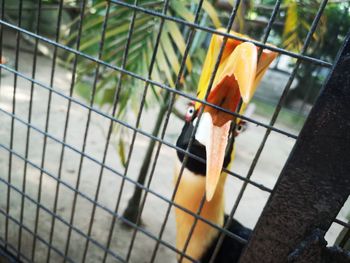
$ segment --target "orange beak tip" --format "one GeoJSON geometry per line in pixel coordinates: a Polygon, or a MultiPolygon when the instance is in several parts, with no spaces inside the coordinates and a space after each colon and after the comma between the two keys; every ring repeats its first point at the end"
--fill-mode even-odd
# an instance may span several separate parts
{"type": "Polygon", "coordinates": [[[230,129],[231,121],[228,121],[221,127],[213,125],[210,128],[209,137],[207,141],[206,148],[207,163],[206,170],[207,168],[206,175],[206,199],[208,202],[211,201],[214,195],[220,179],[221,171],[223,166],[226,148],[230,129]]]}

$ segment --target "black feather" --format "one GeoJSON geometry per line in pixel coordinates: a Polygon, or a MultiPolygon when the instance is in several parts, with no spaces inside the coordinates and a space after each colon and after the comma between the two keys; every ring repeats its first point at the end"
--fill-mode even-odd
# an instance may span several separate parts
{"type": "MultiPolygon", "coordinates": [[[[179,137],[177,141],[176,146],[185,150],[187,149],[192,133],[194,129],[192,122],[186,122],[179,137]]],[[[192,172],[199,175],[205,176],[206,172],[206,163],[200,161],[191,157],[189,157],[185,167],[192,172]]],[[[200,143],[196,140],[194,140],[190,149],[189,150],[190,153],[195,155],[205,160],[206,162],[206,151],[205,146],[200,143]]],[[[226,152],[223,167],[227,167],[231,160],[231,155],[233,148],[233,144],[229,144],[226,150],[226,152]]],[[[177,151],[178,158],[182,162],[184,158],[184,152],[177,151]]]]}
{"type": "MultiPolygon", "coordinates": [[[[225,236],[223,242],[215,259],[214,263],[234,263],[238,261],[243,250],[246,245],[241,243],[235,239],[226,235],[225,236]]],[[[243,225],[234,219],[233,219],[228,229],[232,233],[248,241],[252,233],[252,230],[243,226],[243,225]]],[[[217,237],[213,242],[209,248],[202,257],[200,261],[202,263],[206,263],[210,262],[211,257],[214,251],[220,235],[219,233],[217,237]]],[[[225,215],[225,225],[229,216],[225,215]]]]}

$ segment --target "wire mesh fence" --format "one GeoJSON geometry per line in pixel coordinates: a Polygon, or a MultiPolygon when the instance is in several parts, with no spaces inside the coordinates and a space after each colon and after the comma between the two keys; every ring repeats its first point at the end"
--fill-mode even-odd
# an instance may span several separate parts
{"type": "MultiPolygon", "coordinates": [[[[243,164],[224,170],[229,176],[226,207],[230,218],[239,217],[253,227],[270,195],[283,165],[298,136],[298,132],[278,122],[279,115],[302,64],[313,65],[329,70],[332,66],[330,62],[308,55],[308,50],[329,0],[320,1],[299,53],[268,44],[277,17],[281,10],[282,1],[275,1],[268,20],[258,41],[231,34],[231,30],[243,1],[236,1],[230,11],[223,31],[203,23],[208,11],[208,1],[201,0],[191,5],[191,21],[175,14],[172,10],[174,3],[169,0],[159,2],[141,1],[78,1],[72,6],[62,0],[56,4],[54,34],[43,34],[43,22],[49,9],[42,0],[35,2],[36,12],[30,28],[23,17],[28,8],[24,0],[17,1],[15,6],[7,6],[10,1],[2,0],[1,5],[0,55],[1,59],[0,114],[1,118],[0,161],[1,166],[0,187],[0,243],[4,250],[23,262],[45,261],[92,262],[169,262],[178,258],[195,262],[186,252],[186,247],[181,251],[175,246],[175,229],[172,213],[174,207],[195,217],[192,230],[187,240],[187,246],[197,222],[204,222],[221,231],[216,251],[220,246],[224,236],[229,236],[244,244],[248,242],[227,229],[229,225],[219,226],[200,215],[201,206],[196,213],[174,203],[174,198],[179,182],[172,185],[175,151],[183,153],[185,157],[180,170],[182,174],[189,157],[204,163],[204,159],[176,146],[175,141],[182,123],[173,113],[176,107],[183,107],[189,101],[199,102],[246,121],[250,126],[245,139],[235,142],[237,150],[249,144],[249,151],[237,157],[243,164]],[[269,119],[257,116],[247,116],[227,110],[199,98],[184,88],[185,74],[189,75],[188,62],[200,34],[204,39],[216,34],[223,37],[221,48],[208,84],[208,96],[226,43],[230,39],[249,41],[260,48],[259,59],[264,48],[294,60],[285,83],[279,83],[282,92],[269,119]],[[183,37],[182,50],[175,53],[179,60],[177,73],[170,77],[156,78],[166,67],[158,57],[167,52],[161,41],[175,23],[183,37]],[[146,68],[140,71],[129,66],[130,60],[142,60],[133,51],[142,48],[134,43],[147,19],[155,23],[154,46],[148,46],[146,68]],[[137,216],[132,220],[123,214],[135,187],[142,189],[137,216]],[[148,177],[141,182],[137,177],[148,143],[152,143],[156,150],[150,155],[148,177]],[[123,12],[129,12],[122,42],[111,42],[111,29],[120,30],[116,23],[123,12]],[[99,29],[90,43],[86,38],[90,24],[83,22],[94,14],[99,14],[99,29]],[[101,84],[110,73],[114,80],[113,85],[107,89],[109,105],[99,104],[101,96],[105,99],[107,92],[101,94],[101,84]],[[138,95],[133,100],[134,108],[127,107],[128,95],[124,95],[126,88],[138,95]],[[75,22],[64,25],[65,9],[73,10],[75,22]],[[153,102],[161,105],[158,112],[150,107],[153,102]],[[277,159],[277,155],[283,155],[278,162],[270,162],[268,158],[277,159]],[[158,123],[160,133],[155,134],[152,128],[158,123]],[[274,174],[268,178],[253,175],[270,173],[274,174]],[[111,45],[121,53],[109,53],[111,45]],[[89,87],[79,85],[85,77],[89,87]],[[124,118],[129,112],[134,111],[133,118],[124,118]],[[120,138],[124,132],[127,149],[120,138]],[[124,79],[133,79],[132,87],[124,79]],[[92,49],[86,47],[92,42],[96,44],[92,49]],[[119,61],[112,61],[113,54],[118,57],[119,61]],[[157,102],[150,94],[160,97],[157,102]],[[158,114],[165,117],[157,122],[158,114]],[[126,114],[119,113],[124,106],[126,114]],[[80,95],[85,92],[85,101],[80,95]]],[[[349,228],[341,215],[334,223],[349,228]]],[[[191,143],[198,125],[192,133],[191,143]]]]}

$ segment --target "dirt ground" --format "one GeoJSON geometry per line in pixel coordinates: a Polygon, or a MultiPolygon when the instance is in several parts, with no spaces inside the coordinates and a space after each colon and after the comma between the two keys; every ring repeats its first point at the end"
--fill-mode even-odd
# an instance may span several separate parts
{"type": "MultiPolygon", "coordinates": [[[[272,188],[294,144],[294,140],[272,132],[252,177],[253,180],[272,188]]],[[[252,125],[236,141],[236,157],[232,170],[241,175],[246,176],[248,169],[264,134],[265,129],[252,125]]],[[[66,244],[74,195],[73,191],[61,183],[59,189],[57,214],[62,220],[55,220],[52,245],[63,252],[66,244]]],[[[173,171],[175,151],[169,147],[163,145],[150,188],[155,192],[169,199],[173,188],[173,171]]],[[[268,193],[262,191],[253,186],[248,186],[236,213],[235,217],[248,227],[254,227],[268,198],[268,193]]],[[[25,193],[33,200],[37,200],[40,172],[35,166],[28,163],[26,177],[24,179],[24,161],[13,155],[11,171],[11,184],[21,191],[25,179],[25,193]]],[[[92,112],[85,151],[86,155],[101,161],[102,159],[109,122],[105,117],[92,112]]],[[[154,195],[149,193],[142,216],[145,230],[157,237],[169,204],[154,195]]],[[[86,108],[72,102],[66,143],[81,152],[88,112],[86,108]]],[[[105,169],[97,202],[105,208],[114,211],[122,183],[121,177],[105,169]]],[[[60,95],[53,94],[50,106],[50,117],[48,133],[55,138],[62,140],[68,101],[60,95]]],[[[88,158],[84,158],[80,176],[79,192],[94,200],[100,170],[100,166],[88,158]]],[[[31,124],[41,130],[45,130],[45,124],[49,91],[35,84],[31,124]]],[[[66,147],[61,172],[61,180],[72,188],[76,188],[81,155],[66,147]]],[[[156,243],[154,239],[138,231],[129,262],[149,262],[156,243]]],[[[92,236],[100,245],[105,246],[113,216],[98,206],[94,219],[92,236]]],[[[27,123],[30,97],[30,82],[18,76],[16,96],[16,116],[27,123]]],[[[62,144],[48,137],[43,170],[55,178],[58,176],[60,155],[62,150],[62,144]]],[[[124,229],[117,219],[113,234],[110,250],[124,258],[128,251],[133,230],[124,229]]],[[[92,203],[78,194],[73,225],[83,233],[87,233],[91,215],[92,203]]],[[[11,113],[14,75],[3,70],[1,74],[0,101],[0,109],[11,113]]],[[[127,178],[136,179],[149,139],[141,135],[137,135],[127,178]]],[[[43,154],[43,134],[31,129],[28,147],[28,160],[40,168],[43,154]]],[[[56,180],[43,172],[41,200],[42,206],[52,211],[56,192],[56,180]]],[[[13,138],[13,151],[25,157],[27,126],[15,120],[13,138]]],[[[85,245],[86,238],[73,229],[68,256],[75,261],[81,261],[85,245]]],[[[68,96],[71,79],[71,73],[57,65],[53,87],[57,91],[68,96]]],[[[230,212],[243,181],[230,176],[226,185],[226,211],[230,212]]],[[[11,117],[0,111],[0,144],[9,148],[11,125],[11,117]]],[[[40,209],[38,235],[48,242],[51,229],[52,216],[43,209],[40,209]]],[[[121,173],[125,170],[120,163],[116,148],[117,138],[113,137],[107,154],[106,165],[121,173]]],[[[36,75],[37,80],[48,85],[52,62],[49,58],[39,57],[36,75]]],[[[35,222],[36,205],[26,197],[24,205],[24,213],[23,224],[33,232],[35,222]]],[[[182,122],[172,115],[166,134],[165,140],[174,143],[182,127],[182,122]]],[[[21,195],[12,188],[10,198],[10,216],[20,221],[21,195]]],[[[9,166],[9,152],[0,146],[0,178],[8,182],[9,166]]],[[[31,76],[33,54],[20,52],[19,71],[27,76],[31,76]]],[[[176,262],[175,253],[167,247],[160,245],[155,262],[176,262]]],[[[175,236],[174,216],[172,211],[162,239],[174,246],[175,236]]],[[[90,242],[86,262],[99,262],[103,257],[103,250],[97,245],[90,242]]],[[[141,129],[149,133],[154,125],[156,111],[149,111],[142,114],[141,129]]],[[[21,252],[30,259],[33,241],[32,235],[23,229],[21,252]]],[[[121,197],[121,203],[117,213],[122,213],[132,192],[134,185],[126,181],[121,197]]],[[[35,255],[35,262],[45,262],[48,250],[47,246],[38,239],[35,255]]],[[[17,249],[19,225],[10,220],[9,227],[9,243],[17,249]]],[[[0,180],[0,210],[6,212],[7,186],[0,180]]],[[[5,215],[0,213],[0,244],[5,236],[5,215]]],[[[340,226],[334,226],[326,238],[332,243],[340,229],[340,226]]],[[[52,250],[50,262],[62,262],[62,257],[52,250]]],[[[4,49],[4,54],[13,64],[14,50],[4,49]]],[[[252,117],[267,123],[269,119],[256,115],[252,117]]],[[[109,254],[108,262],[118,261],[109,254]]],[[[298,131],[285,127],[281,127],[293,133],[298,131]]],[[[345,218],[345,210],[338,217],[345,218]]],[[[78,96],[74,95],[77,100],[81,100],[78,96]]]]}

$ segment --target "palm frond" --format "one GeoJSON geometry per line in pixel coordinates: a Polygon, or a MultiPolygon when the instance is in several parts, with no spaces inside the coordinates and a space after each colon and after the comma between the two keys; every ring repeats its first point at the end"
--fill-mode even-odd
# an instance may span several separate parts
{"type": "MultiPolygon", "coordinates": [[[[306,37],[311,28],[311,24],[314,17],[318,9],[319,3],[317,0],[307,1],[304,2],[296,0],[286,0],[285,3],[287,7],[287,13],[282,37],[283,39],[283,46],[291,51],[300,52],[306,37]]],[[[321,44],[324,39],[324,37],[326,30],[326,17],[322,15],[319,25],[313,35],[314,42],[313,45],[315,47],[321,44]]]]}
{"type": "MultiPolygon", "coordinates": [[[[146,78],[150,78],[158,82],[174,87],[176,79],[180,69],[180,63],[185,53],[188,30],[186,26],[166,20],[162,31],[153,69],[150,75],[150,64],[159,30],[159,18],[139,12],[135,16],[133,31],[130,40],[126,62],[124,69],[146,78]]],[[[91,100],[92,88],[97,66],[99,70],[94,101],[95,105],[111,109],[118,91],[116,117],[123,120],[131,117],[131,113],[138,114],[140,106],[140,99],[143,95],[145,82],[78,56],[77,78],[74,91],[87,101],[91,100]]],[[[111,5],[101,58],[105,62],[121,67],[128,40],[131,19],[134,14],[133,10],[121,6],[111,5]]],[[[95,0],[90,2],[84,15],[82,35],[80,37],[80,51],[97,58],[99,54],[102,30],[105,20],[107,2],[103,0],[95,0]]],[[[194,89],[198,80],[203,59],[205,55],[203,47],[206,43],[206,32],[196,31],[194,40],[185,63],[186,69],[181,78],[181,87],[194,89]]],[[[167,15],[175,16],[193,23],[195,18],[194,11],[197,3],[188,0],[171,1],[167,15]]],[[[204,0],[202,14],[200,18],[201,25],[219,27],[221,24],[218,13],[208,0],[204,0]]],[[[167,92],[154,85],[148,84],[148,91],[145,102],[145,108],[156,105],[162,108],[167,92]]],[[[116,145],[118,154],[123,165],[125,164],[126,140],[127,132],[119,125],[114,125],[113,132],[119,134],[116,145]]],[[[150,7],[156,11],[161,11],[163,2],[156,2],[149,0],[139,0],[139,6],[150,7]]],[[[78,30],[73,30],[71,34],[66,34],[63,40],[65,44],[74,46],[78,39],[78,30]]],[[[64,59],[67,67],[71,66],[76,55],[68,53],[64,59]]],[[[80,22],[77,16],[69,25],[71,29],[76,29],[80,22]]]]}

